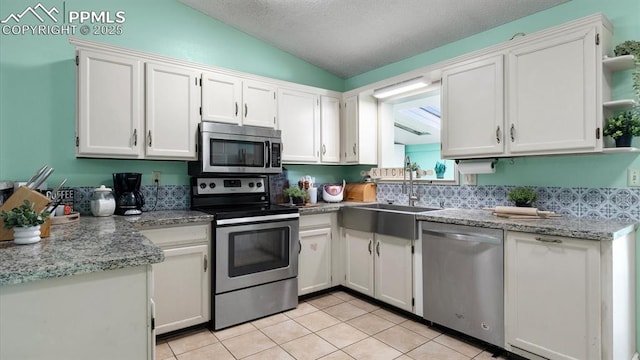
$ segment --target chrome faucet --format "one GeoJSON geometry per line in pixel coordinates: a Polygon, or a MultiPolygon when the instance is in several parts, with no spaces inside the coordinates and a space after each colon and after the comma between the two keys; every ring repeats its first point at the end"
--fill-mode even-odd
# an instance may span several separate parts
{"type": "Polygon", "coordinates": [[[417,195],[414,191],[413,182],[413,176],[411,168],[411,161],[409,155],[407,155],[405,161],[405,168],[403,174],[403,194],[407,194],[406,179],[407,171],[409,174],[409,191],[408,195],[409,201],[409,206],[415,206],[417,201],[419,201],[419,197],[417,195]]]}

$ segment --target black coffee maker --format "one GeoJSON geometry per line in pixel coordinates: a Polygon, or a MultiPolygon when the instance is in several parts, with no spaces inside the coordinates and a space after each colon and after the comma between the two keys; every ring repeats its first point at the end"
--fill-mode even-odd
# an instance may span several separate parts
{"type": "Polygon", "coordinates": [[[113,173],[113,180],[116,204],[115,214],[122,215],[137,215],[142,213],[141,210],[144,204],[144,198],[142,192],[140,191],[142,174],[138,173],[113,173]]]}

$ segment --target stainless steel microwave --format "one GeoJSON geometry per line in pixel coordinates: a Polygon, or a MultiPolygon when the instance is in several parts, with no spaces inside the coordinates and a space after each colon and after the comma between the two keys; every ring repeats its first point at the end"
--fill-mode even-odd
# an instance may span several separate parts
{"type": "Polygon", "coordinates": [[[254,174],[274,174],[282,172],[281,155],[282,144],[280,130],[251,126],[243,126],[210,122],[202,122],[199,126],[199,145],[198,160],[189,162],[188,171],[190,176],[200,176],[208,174],[223,173],[254,174]]]}

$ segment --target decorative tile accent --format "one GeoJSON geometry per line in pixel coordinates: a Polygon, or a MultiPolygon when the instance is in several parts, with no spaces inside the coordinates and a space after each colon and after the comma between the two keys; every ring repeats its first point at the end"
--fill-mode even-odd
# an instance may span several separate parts
{"type": "MultiPolygon", "coordinates": [[[[534,188],[539,197],[535,206],[541,210],[552,211],[567,217],[583,217],[591,219],[604,220],[640,221],[640,189],[632,188],[597,188],[565,187],[547,187],[539,186],[534,188]]],[[[472,209],[491,208],[497,206],[513,206],[507,199],[507,193],[516,186],[501,185],[455,186],[427,184],[417,184],[413,190],[419,195],[418,206],[472,209]]],[[[381,202],[389,202],[401,204],[408,204],[408,197],[401,192],[402,184],[396,183],[378,183],[377,201],[381,202]]]]}

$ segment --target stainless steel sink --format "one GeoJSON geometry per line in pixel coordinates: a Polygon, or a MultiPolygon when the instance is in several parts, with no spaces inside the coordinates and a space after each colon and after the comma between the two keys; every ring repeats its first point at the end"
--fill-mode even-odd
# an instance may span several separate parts
{"type": "Polygon", "coordinates": [[[417,213],[436,210],[441,210],[437,208],[420,207],[404,205],[392,204],[379,203],[370,204],[366,205],[356,206],[358,208],[365,208],[367,209],[395,211],[404,212],[414,214],[412,213],[417,213]]]}
{"type": "Polygon", "coordinates": [[[371,232],[404,238],[410,240],[414,240],[418,239],[418,225],[416,219],[416,214],[427,211],[440,210],[436,208],[419,207],[393,204],[376,203],[367,205],[355,206],[347,206],[342,208],[340,214],[340,224],[345,228],[367,232],[371,232]]]}

